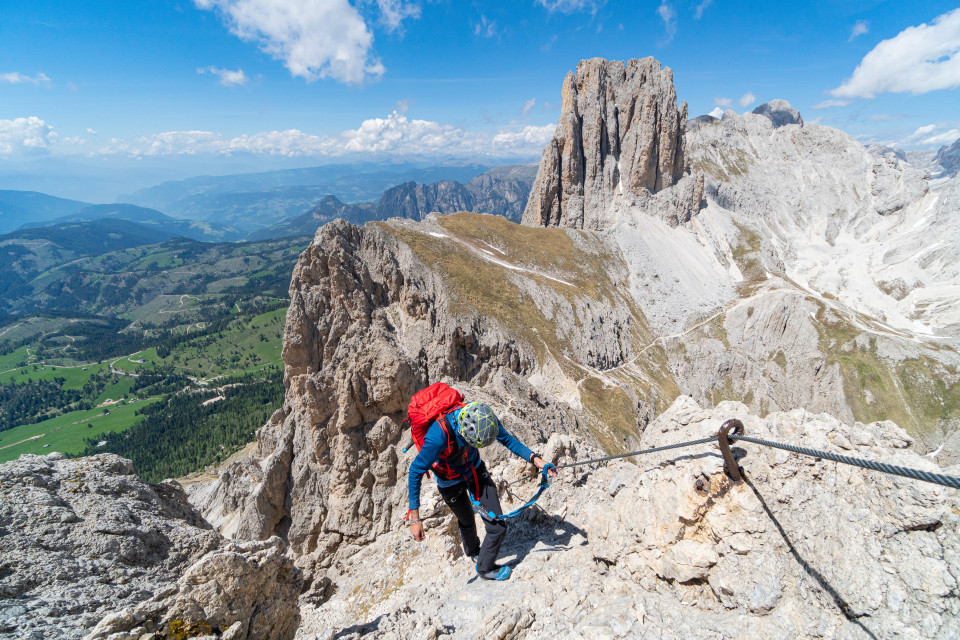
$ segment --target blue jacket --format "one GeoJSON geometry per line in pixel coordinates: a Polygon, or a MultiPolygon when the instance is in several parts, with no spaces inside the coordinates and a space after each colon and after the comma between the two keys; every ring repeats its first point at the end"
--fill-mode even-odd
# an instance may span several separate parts
{"type": "MultiPolygon", "coordinates": [[[[433,463],[439,460],[440,454],[447,448],[447,439],[439,422],[435,421],[429,427],[424,439],[424,445],[411,465],[408,474],[408,486],[409,510],[418,509],[422,478],[423,474],[430,470],[433,463]]],[[[457,444],[468,449],[468,466],[456,466],[450,461],[459,476],[450,481],[433,474],[439,487],[448,487],[466,481],[469,467],[477,468],[482,463],[478,450],[465,442],[457,432],[457,418],[460,408],[447,414],[446,419],[448,430],[456,440],[457,444]]],[[[520,458],[529,461],[532,451],[509,433],[497,418],[498,433],[497,440],[520,458]]]]}

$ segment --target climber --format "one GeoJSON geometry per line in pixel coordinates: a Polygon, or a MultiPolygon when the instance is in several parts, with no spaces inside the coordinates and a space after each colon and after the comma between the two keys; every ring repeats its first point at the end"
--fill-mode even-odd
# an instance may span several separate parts
{"type": "MultiPolygon", "coordinates": [[[[484,520],[486,533],[482,546],[478,537],[474,513],[467,493],[468,487],[486,511],[501,515],[502,511],[496,488],[477,450],[498,441],[516,455],[542,469],[546,468],[551,478],[557,475],[556,469],[510,434],[503,426],[488,405],[478,402],[464,403],[457,401],[449,411],[440,413],[427,427],[419,453],[411,465],[408,476],[409,506],[407,517],[409,529],[415,541],[423,541],[425,537],[419,513],[419,501],[422,475],[433,470],[442,499],[457,517],[464,553],[473,560],[479,577],[490,580],[507,580],[510,576],[510,567],[495,562],[507,529],[506,522],[484,520]]],[[[442,383],[441,395],[447,389],[462,400],[462,396],[442,383]]],[[[411,420],[414,415],[415,397],[411,402],[411,420]]]]}

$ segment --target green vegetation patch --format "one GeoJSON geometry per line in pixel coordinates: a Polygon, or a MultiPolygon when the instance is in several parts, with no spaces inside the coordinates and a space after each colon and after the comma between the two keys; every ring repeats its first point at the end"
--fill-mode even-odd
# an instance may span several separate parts
{"type": "Polygon", "coordinates": [[[264,369],[281,365],[282,335],[287,309],[277,309],[251,317],[241,317],[230,323],[224,330],[185,341],[177,345],[162,358],[162,362],[190,375],[203,378],[264,369]]]}
{"type": "Polygon", "coordinates": [[[81,453],[87,455],[108,451],[132,460],[137,474],[151,482],[179,476],[221,462],[253,440],[256,432],[282,404],[284,392],[281,369],[275,368],[266,375],[238,377],[218,389],[173,394],[164,402],[149,405],[142,410],[142,419],[124,433],[111,433],[101,436],[107,443],[101,447],[91,438],[81,453]]]}
{"type": "Polygon", "coordinates": [[[598,417],[600,424],[590,423],[587,426],[606,452],[611,455],[627,452],[624,443],[639,436],[639,431],[636,416],[636,404],[620,386],[607,386],[598,378],[588,378],[580,383],[581,396],[584,406],[588,411],[598,417]]]}
{"type": "MultiPolygon", "coordinates": [[[[578,248],[569,234],[566,230],[527,227],[513,223],[500,216],[466,213],[439,217],[440,225],[455,238],[436,237],[407,227],[375,223],[408,245],[421,260],[441,273],[461,304],[467,304],[482,316],[496,319],[501,326],[529,344],[543,362],[548,352],[571,377],[577,377],[581,370],[570,363],[564,353],[564,341],[558,337],[554,320],[546,317],[530,294],[514,282],[515,273],[529,278],[549,293],[573,305],[579,297],[606,301],[613,306],[625,306],[627,302],[610,282],[610,273],[623,272],[624,268],[618,256],[589,253],[578,248]],[[496,262],[508,263],[513,269],[496,262]]],[[[641,329],[647,325],[643,316],[631,306],[636,326],[641,329]]]]}
{"type": "Polygon", "coordinates": [[[925,356],[896,363],[889,362],[877,355],[876,338],[872,337],[858,345],[856,338],[865,333],[818,302],[817,326],[820,336],[820,347],[827,355],[828,365],[838,365],[843,378],[844,394],[856,420],[863,422],[891,420],[914,434],[928,433],[939,426],[940,421],[960,415],[960,385],[949,381],[957,379],[957,372],[925,356]]]}
{"type": "Polygon", "coordinates": [[[762,240],[758,234],[746,227],[735,223],[739,232],[738,243],[732,247],[732,255],[744,278],[738,286],[738,292],[741,297],[747,297],[755,293],[760,286],[766,282],[766,271],[761,260],[762,250],[762,240]]]}
{"type": "MultiPolygon", "coordinates": [[[[69,455],[78,454],[86,448],[89,439],[97,441],[109,434],[119,434],[127,430],[142,419],[136,412],[160,399],[154,398],[146,401],[132,402],[128,404],[70,412],[52,419],[29,425],[24,425],[0,432],[0,463],[10,461],[26,453],[43,455],[54,452],[60,452],[69,455]]],[[[100,449],[94,447],[91,453],[100,453],[100,449]]]]}

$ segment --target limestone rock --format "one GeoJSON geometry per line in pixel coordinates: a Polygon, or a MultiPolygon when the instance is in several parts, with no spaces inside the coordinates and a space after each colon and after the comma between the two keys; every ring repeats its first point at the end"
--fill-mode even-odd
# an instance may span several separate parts
{"type": "MultiPolygon", "coordinates": [[[[363,229],[338,221],[323,227],[301,257],[293,276],[283,351],[287,390],[284,406],[258,433],[258,455],[227,468],[214,485],[196,488],[192,500],[221,532],[237,540],[261,540],[277,534],[289,541],[301,567],[315,578],[401,523],[406,512],[406,470],[416,451],[402,452],[410,437],[400,426],[411,394],[432,382],[444,379],[472,398],[489,402],[513,432],[532,446],[553,431],[568,432],[575,422],[568,408],[554,402],[546,403],[526,378],[536,362],[536,352],[527,342],[520,342],[492,319],[481,323],[438,273],[425,267],[410,246],[437,240],[423,229],[408,231],[409,222],[396,221],[394,226],[369,225],[363,229]]],[[[610,323],[596,330],[601,345],[605,331],[616,329],[610,323]]],[[[449,233],[437,224],[429,233],[449,233]]],[[[492,463],[505,453],[493,452],[492,463]]]]}
{"type": "MultiPolygon", "coordinates": [[[[524,224],[535,226],[555,226],[598,230],[609,228],[615,221],[609,206],[619,195],[636,199],[652,211],[660,210],[648,197],[672,188],[686,173],[683,136],[687,113],[686,103],[678,105],[671,71],[652,58],[619,62],[596,58],[580,62],[575,73],[568,74],[563,84],[561,112],[556,134],[544,151],[523,219],[524,224]]],[[[682,220],[699,210],[702,196],[702,181],[695,180],[684,189],[657,201],[657,205],[667,206],[666,219],[682,220]]]]}
{"type": "MultiPolygon", "coordinates": [[[[723,461],[715,444],[649,454],[635,459],[563,470],[538,503],[540,508],[512,521],[500,559],[515,568],[509,582],[492,584],[475,580],[469,560],[444,557],[444,549],[453,533],[451,516],[428,522],[426,542],[416,544],[402,529],[380,537],[344,565],[338,592],[321,607],[305,607],[302,637],[346,637],[375,630],[387,637],[413,637],[425,618],[450,638],[497,637],[522,627],[525,637],[582,638],[628,638],[669,633],[679,637],[849,637],[853,638],[950,637],[959,629],[960,498],[955,490],[745,443],[734,444],[746,481],[736,485],[723,472],[723,461]],[[361,631],[355,624],[360,611],[368,622],[361,631]],[[608,486],[622,482],[626,484],[612,497],[608,486]]],[[[743,420],[747,435],[906,466],[958,474],[960,466],[944,470],[901,445],[896,424],[849,426],[830,416],[799,410],[759,417],[732,401],[708,410],[683,395],[643,432],[650,447],[709,437],[729,417],[743,420]],[[836,445],[842,435],[850,449],[836,445]]],[[[495,468],[495,481],[512,480],[506,467],[495,468]]]]}
{"type": "Polygon", "coordinates": [[[757,107],[753,111],[754,114],[761,115],[769,119],[775,128],[777,128],[788,125],[796,125],[803,126],[803,119],[799,112],[790,105],[787,101],[780,99],[775,99],[768,103],[763,104],[757,107]]]}
{"type": "Polygon", "coordinates": [[[944,145],[938,151],[935,158],[935,162],[940,165],[947,174],[955,176],[960,168],[960,138],[951,145],[944,145]]]}
{"type": "Polygon", "coordinates": [[[299,579],[280,539],[251,546],[233,546],[212,529],[190,505],[177,482],[150,485],[135,477],[130,461],[108,454],[73,460],[56,453],[49,456],[26,455],[0,468],[0,637],[33,638],[134,638],[178,624],[221,631],[231,628],[231,638],[292,638],[297,625],[296,599],[300,589],[299,579]]]}

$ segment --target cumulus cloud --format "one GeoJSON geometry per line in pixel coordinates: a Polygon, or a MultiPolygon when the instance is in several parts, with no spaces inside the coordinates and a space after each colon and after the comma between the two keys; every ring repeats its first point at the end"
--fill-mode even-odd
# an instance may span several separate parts
{"type": "Polygon", "coordinates": [[[751,92],[747,92],[740,97],[738,101],[739,106],[743,108],[747,108],[756,102],[756,96],[751,92]]]}
{"type": "Polygon", "coordinates": [[[826,100],[812,106],[811,109],[821,109],[839,107],[844,107],[850,104],[850,100],[826,100]]]}
{"type": "MultiPolygon", "coordinates": [[[[262,51],[283,62],[292,75],[311,81],[328,77],[347,83],[358,84],[369,78],[379,78],[386,70],[373,51],[373,36],[357,9],[346,0],[193,0],[198,8],[217,12],[233,34],[244,40],[256,43],[262,51]]],[[[384,20],[401,20],[402,11],[384,20]]],[[[401,6],[401,2],[385,2],[387,6],[401,6]]]]}
{"type": "Polygon", "coordinates": [[[548,11],[552,13],[557,12],[568,14],[581,11],[595,13],[604,4],[605,0],[536,0],[537,4],[541,5],[548,11]]]}
{"type": "Polygon", "coordinates": [[[410,118],[395,110],[385,118],[373,118],[363,121],[358,128],[347,130],[333,136],[317,136],[298,130],[272,131],[227,138],[210,131],[175,131],[140,137],[131,141],[114,139],[95,150],[100,155],[123,154],[134,156],[188,155],[248,153],[297,157],[321,156],[325,158],[358,155],[394,156],[403,157],[418,156],[474,158],[484,156],[498,156],[535,157],[552,137],[556,125],[526,126],[519,130],[503,129],[493,134],[472,132],[453,125],[410,118]]]}
{"type": "Polygon", "coordinates": [[[940,89],[950,89],[960,86],[960,8],[936,17],[933,23],[909,27],[893,38],[881,42],[863,58],[849,79],[829,93],[838,98],[871,98],[885,92],[921,94],[940,89]]]}
{"type": "Polygon", "coordinates": [[[948,145],[960,138],[960,129],[954,128],[944,129],[954,123],[947,124],[943,123],[938,124],[934,123],[918,127],[913,133],[907,135],[896,143],[904,147],[918,146],[933,146],[948,145]]]}
{"type": "Polygon", "coordinates": [[[858,20],[851,29],[851,33],[847,41],[852,41],[859,36],[865,34],[869,32],[869,22],[864,20],[858,20]]]}
{"type": "Polygon", "coordinates": [[[732,106],[732,99],[725,97],[714,97],[714,102],[715,106],[719,107],[728,108],[732,106]]]}
{"type": "Polygon", "coordinates": [[[711,111],[707,114],[716,118],[722,118],[724,111],[724,109],[719,106],[717,106],[711,111]]]}
{"type": "Polygon", "coordinates": [[[9,155],[24,152],[30,153],[49,149],[52,144],[56,142],[57,134],[49,124],[37,117],[31,116],[12,119],[13,120],[0,119],[0,155],[9,155]]]}
{"type": "Polygon", "coordinates": [[[666,36],[665,40],[663,44],[669,43],[674,37],[676,33],[676,12],[667,0],[663,0],[656,10],[664,25],[666,36]]]}
{"type": "Polygon", "coordinates": [[[0,82],[12,84],[26,84],[51,86],[52,82],[48,76],[42,72],[33,77],[28,76],[19,72],[0,73],[0,82]]]}
{"type": "Polygon", "coordinates": [[[960,129],[954,128],[942,133],[925,138],[921,140],[921,144],[930,145],[949,145],[951,144],[960,138],[960,129]]]}
{"type": "Polygon", "coordinates": [[[703,13],[712,3],[713,0],[703,0],[696,8],[694,18],[696,20],[702,19],[703,13]]]}
{"type": "Polygon", "coordinates": [[[239,68],[235,71],[231,70],[218,68],[213,66],[202,68],[198,68],[197,73],[202,74],[209,73],[218,76],[220,79],[219,84],[226,86],[241,86],[246,84],[248,79],[243,70],[239,68]]]}
{"type": "Polygon", "coordinates": [[[501,151],[507,150],[518,151],[541,150],[553,138],[556,128],[555,124],[540,126],[527,126],[519,131],[504,131],[495,135],[492,141],[493,146],[501,151]]]}

